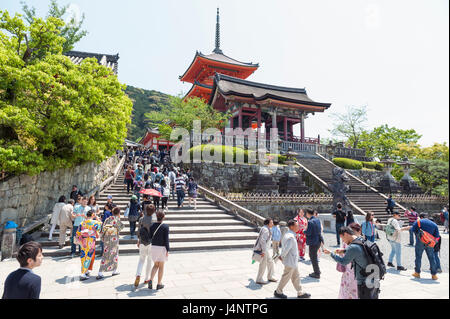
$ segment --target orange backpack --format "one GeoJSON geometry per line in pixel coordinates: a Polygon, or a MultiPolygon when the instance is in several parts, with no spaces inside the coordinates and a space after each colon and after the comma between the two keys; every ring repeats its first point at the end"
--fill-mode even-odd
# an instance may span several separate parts
{"type": "Polygon", "coordinates": [[[418,235],[421,242],[427,247],[429,247],[434,248],[437,243],[438,243],[439,240],[440,239],[433,236],[429,233],[421,229],[420,223],[420,219],[421,218],[417,219],[417,224],[419,228],[418,235]]]}

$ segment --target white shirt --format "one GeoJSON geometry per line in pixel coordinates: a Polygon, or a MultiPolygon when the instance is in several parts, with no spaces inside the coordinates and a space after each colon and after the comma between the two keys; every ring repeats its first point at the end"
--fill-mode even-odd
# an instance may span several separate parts
{"type": "Polygon", "coordinates": [[[395,231],[392,237],[390,238],[389,239],[396,242],[401,243],[401,228],[398,221],[394,218],[390,218],[387,223],[388,225],[392,225],[394,227],[395,231]]]}
{"type": "Polygon", "coordinates": [[[270,230],[267,226],[263,226],[265,227],[262,227],[257,244],[254,249],[255,250],[260,250],[264,253],[266,254],[270,248],[271,244],[271,234],[270,230]]]}
{"type": "Polygon", "coordinates": [[[297,243],[296,238],[296,236],[290,229],[284,236],[282,240],[282,249],[281,256],[283,264],[287,267],[296,268],[298,267],[298,263],[299,255],[297,243]]]}

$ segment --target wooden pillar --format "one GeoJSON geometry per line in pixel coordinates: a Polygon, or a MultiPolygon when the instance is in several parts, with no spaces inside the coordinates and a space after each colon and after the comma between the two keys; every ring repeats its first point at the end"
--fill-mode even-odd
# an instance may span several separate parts
{"type": "Polygon", "coordinates": [[[229,121],[230,121],[230,124],[229,125],[231,129],[233,129],[234,121],[234,117],[235,116],[231,117],[229,121]]]}
{"type": "Polygon", "coordinates": [[[261,110],[262,109],[258,108],[257,115],[257,138],[259,139],[261,132],[261,110]]]}
{"type": "Polygon", "coordinates": [[[305,141],[305,136],[304,123],[305,123],[304,121],[305,117],[303,112],[301,115],[301,142],[304,143],[305,141]]]}
{"type": "Polygon", "coordinates": [[[287,116],[284,116],[284,138],[286,142],[288,140],[287,127],[288,125],[287,120],[287,116]]]}
{"type": "Polygon", "coordinates": [[[271,130],[275,128],[277,128],[277,112],[276,108],[273,109],[272,118],[272,126],[271,130]]]}
{"type": "Polygon", "coordinates": [[[238,114],[239,120],[239,128],[243,129],[242,128],[242,105],[239,109],[239,116],[238,114]]]}

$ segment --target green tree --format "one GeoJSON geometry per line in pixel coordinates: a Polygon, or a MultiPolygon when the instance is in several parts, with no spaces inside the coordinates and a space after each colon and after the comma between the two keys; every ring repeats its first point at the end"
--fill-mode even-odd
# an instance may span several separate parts
{"type": "MultiPolygon", "coordinates": [[[[63,48],[62,52],[65,53],[73,49],[75,43],[79,42],[83,37],[87,35],[87,31],[81,29],[85,18],[84,12],[78,22],[76,16],[74,15],[71,16],[68,23],[57,27],[59,31],[59,35],[66,40],[63,44],[63,48]]],[[[66,15],[69,5],[65,5],[59,6],[56,0],[52,0],[49,6],[49,10],[47,14],[47,18],[51,17],[63,20],[63,16],[66,15]]],[[[31,25],[36,18],[36,9],[33,7],[30,8],[24,1],[21,2],[25,20],[31,25]]]]}
{"type": "Polygon", "coordinates": [[[101,161],[113,154],[121,146],[126,135],[126,126],[130,121],[132,103],[124,92],[124,88],[110,69],[97,63],[95,58],[86,59],[79,65],[73,64],[68,57],[61,54],[65,39],[60,36],[59,28],[65,25],[61,19],[50,17],[46,19],[36,18],[28,27],[17,13],[13,18],[7,11],[0,11],[0,170],[12,174],[35,174],[42,171],[72,166],[87,161],[101,161]]]}
{"type": "Polygon", "coordinates": [[[348,107],[344,113],[334,113],[330,115],[333,120],[333,127],[330,131],[332,135],[346,138],[348,142],[356,149],[360,139],[360,135],[364,132],[364,128],[367,122],[367,109],[366,105],[361,107],[348,107]]]}
{"type": "Polygon", "coordinates": [[[231,115],[228,113],[224,113],[217,111],[212,107],[199,98],[192,98],[184,99],[180,97],[169,97],[169,104],[160,105],[161,111],[153,111],[146,114],[149,124],[159,127],[162,138],[169,139],[173,128],[178,127],[183,128],[189,131],[193,130],[193,120],[201,120],[201,129],[203,130],[209,128],[223,129],[231,115]]]}
{"type": "Polygon", "coordinates": [[[387,156],[400,160],[400,156],[394,152],[398,147],[399,144],[406,144],[417,143],[421,136],[414,129],[404,130],[389,126],[385,124],[375,128],[371,132],[366,131],[362,132],[357,147],[366,149],[366,153],[368,157],[374,157],[379,159],[383,159],[387,156]]]}
{"type": "Polygon", "coordinates": [[[414,167],[411,173],[412,177],[419,182],[419,184],[426,193],[435,195],[448,196],[448,179],[449,163],[441,160],[421,159],[416,159],[414,167]]]}

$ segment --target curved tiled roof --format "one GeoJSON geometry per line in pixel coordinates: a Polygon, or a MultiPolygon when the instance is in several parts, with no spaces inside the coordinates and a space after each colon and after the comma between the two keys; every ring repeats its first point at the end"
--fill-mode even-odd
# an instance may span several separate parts
{"type": "Polygon", "coordinates": [[[327,108],[332,104],[328,103],[322,103],[316,102],[309,98],[305,88],[293,88],[277,86],[249,81],[221,74],[216,73],[213,86],[212,93],[209,103],[212,103],[216,91],[218,90],[223,96],[234,95],[253,99],[256,101],[262,101],[268,99],[278,100],[292,103],[303,104],[320,107],[327,108]]]}
{"type": "Polygon", "coordinates": [[[116,75],[118,71],[118,64],[119,54],[113,55],[102,54],[77,51],[69,51],[64,54],[64,55],[68,56],[71,61],[75,64],[80,64],[85,58],[89,58],[93,57],[97,59],[98,63],[107,67],[113,70],[113,71],[116,75]]]}

